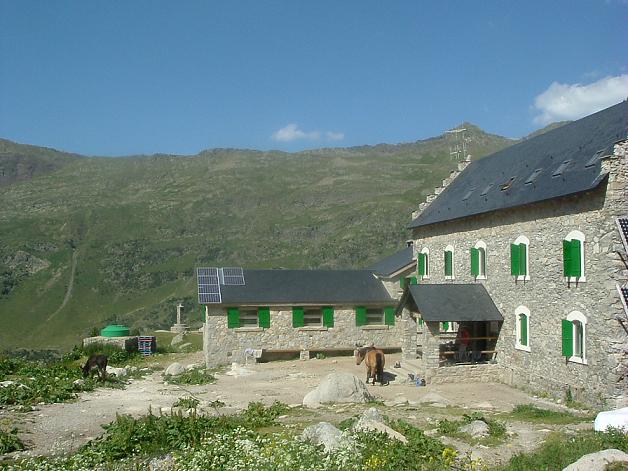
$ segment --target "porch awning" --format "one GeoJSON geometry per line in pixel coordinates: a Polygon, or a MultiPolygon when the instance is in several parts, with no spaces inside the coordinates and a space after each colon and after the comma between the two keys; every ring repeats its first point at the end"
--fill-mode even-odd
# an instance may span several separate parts
{"type": "Polygon", "coordinates": [[[457,322],[474,321],[503,321],[503,317],[483,285],[479,284],[424,284],[410,285],[407,291],[402,298],[401,303],[407,303],[413,301],[424,321],[453,321],[457,322]]]}

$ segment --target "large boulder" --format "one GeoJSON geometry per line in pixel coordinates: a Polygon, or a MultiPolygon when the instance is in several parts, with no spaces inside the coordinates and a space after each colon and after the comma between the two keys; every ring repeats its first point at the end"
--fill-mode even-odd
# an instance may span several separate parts
{"type": "Polygon", "coordinates": [[[164,374],[167,376],[177,376],[185,372],[185,367],[181,364],[177,362],[174,362],[166,369],[164,374]]]}
{"type": "Polygon", "coordinates": [[[575,462],[563,469],[563,471],[604,471],[608,465],[616,463],[622,463],[628,466],[628,454],[622,451],[615,449],[608,449],[605,450],[585,455],[575,462]]]}
{"type": "Polygon", "coordinates": [[[127,372],[126,368],[118,368],[110,366],[107,366],[106,369],[107,375],[114,375],[118,378],[122,377],[127,376],[128,372],[127,372]]]}
{"type": "Polygon", "coordinates": [[[306,395],[303,400],[303,405],[307,407],[317,407],[323,403],[365,403],[374,399],[363,382],[353,374],[345,373],[331,373],[320,383],[318,387],[306,395]]]}
{"type": "Polygon", "coordinates": [[[309,426],[303,432],[301,436],[303,439],[315,445],[323,445],[325,450],[327,452],[342,448],[348,447],[352,445],[352,440],[341,431],[331,424],[326,422],[322,422],[309,426]]]}

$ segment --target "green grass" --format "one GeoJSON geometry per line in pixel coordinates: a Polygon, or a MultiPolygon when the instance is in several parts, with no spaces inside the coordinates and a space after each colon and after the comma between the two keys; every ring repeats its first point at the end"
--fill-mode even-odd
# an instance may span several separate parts
{"type": "Polygon", "coordinates": [[[515,407],[512,412],[504,415],[501,417],[517,420],[536,423],[553,424],[564,424],[575,423],[585,421],[591,421],[595,418],[594,415],[588,415],[584,416],[580,415],[576,415],[570,412],[557,411],[539,408],[531,404],[522,404],[515,407]]]}
{"type": "Polygon", "coordinates": [[[198,385],[215,383],[216,379],[215,376],[209,371],[203,368],[188,370],[181,374],[176,376],[166,375],[164,377],[165,381],[172,384],[187,385],[198,385]]]}
{"type": "Polygon", "coordinates": [[[527,454],[519,454],[515,456],[505,466],[499,467],[494,471],[528,471],[532,470],[545,471],[559,471],[568,465],[576,461],[584,455],[606,449],[613,448],[628,452],[628,435],[618,431],[603,432],[581,431],[574,435],[567,435],[560,433],[552,433],[537,451],[527,454]]]}
{"type": "Polygon", "coordinates": [[[464,414],[462,420],[454,420],[444,419],[439,421],[437,429],[440,434],[449,436],[460,439],[472,444],[480,444],[486,446],[496,446],[502,444],[507,438],[507,431],[505,423],[490,417],[486,417],[482,412],[474,412],[470,414],[464,414]],[[482,421],[488,425],[488,436],[479,438],[472,437],[468,434],[460,430],[461,427],[477,420],[482,421]]]}

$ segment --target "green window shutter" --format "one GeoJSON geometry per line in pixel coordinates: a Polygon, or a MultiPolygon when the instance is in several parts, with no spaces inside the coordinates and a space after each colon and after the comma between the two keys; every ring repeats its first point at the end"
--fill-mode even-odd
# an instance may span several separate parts
{"type": "Polygon", "coordinates": [[[334,327],[334,308],[330,306],[327,306],[322,308],[323,316],[323,326],[324,326],[329,328],[334,327]]]}
{"type": "Polygon", "coordinates": [[[582,245],[580,240],[574,239],[570,242],[571,264],[571,276],[578,277],[582,276],[581,261],[582,245]]]}
{"type": "Polygon", "coordinates": [[[418,323],[421,328],[424,324],[424,320],[421,318],[420,317],[418,323]]]}
{"type": "Polygon", "coordinates": [[[292,312],[292,326],[295,328],[303,327],[304,325],[304,309],[301,307],[293,307],[292,312]]]}
{"type": "Polygon", "coordinates": [[[471,275],[475,277],[479,276],[479,250],[476,248],[471,248],[471,275]]]}
{"type": "Polygon", "coordinates": [[[238,308],[228,308],[227,311],[227,327],[230,328],[236,328],[240,327],[239,310],[238,308]]]}
{"type": "Polygon", "coordinates": [[[520,344],[524,346],[528,346],[528,332],[527,334],[528,321],[527,317],[524,313],[519,315],[520,325],[520,344]]]}
{"type": "Polygon", "coordinates": [[[258,308],[258,323],[259,327],[266,328],[270,328],[270,309],[267,307],[262,307],[258,308]]]}
{"type": "Polygon", "coordinates": [[[418,275],[421,276],[425,276],[426,272],[426,254],[422,253],[418,254],[418,275]]]}
{"type": "Polygon", "coordinates": [[[399,279],[400,288],[405,288],[407,283],[408,279],[404,277],[403,277],[399,279]]]}
{"type": "Polygon", "coordinates": [[[573,355],[573,323],[568,320],[562,320],[562,356],[569,357],[573,355]]]}
{"type": "Polygon", "coordinates": [[[445,265],[445,276],[447,276],[451,277],[453,273],[453,253],[450,251],[445,251],[444,253],[445,265]]]}
{"type": "Polygon", "coordinates": [[[409,278],[410,284],[411,285],[416,285],[418,284],[418,280],[417,277],[413,276],[409,278]]]}
{"type": "Polygon", "coordinates": [[[387,307],[384,309],[385,319],[385,325],[394,326],[395,324],[395,308],[393,307],[387,307]]]}
{"type": "Polygon", "coordinates": [[[528,257],[527,248],[526,244],[521,243],[520,245],[519,243],[519,275],[527,275],[527,259],[528,257]]]}
{"type": "Polygon", "coordinates": [[[572,256],[571,241],[563,240],[563,268],[564,276],[567,277],[573,276],[571,271],[572,267],[572,256]]]}
{"type": "Polygon", "coordinates": [[[449,322],[446,321],[441,323],[442,329],[443,330],[448,330],[449,326],[449,322]]]}
{"type": "Polygon", "coordinates": [[[520,258],[519,260],[520,253],[519,246],[514,244],[511,244],[511,275],[514,276],[518,276],[519,274],[520,268],[520,258]]]}
{"type": "Polygon", "coordinates": [[[356,326],[359,326],[366,325],[367,321],[367,312],[365,307],[357,307],[355,308],[356,316],[356,326]]]}

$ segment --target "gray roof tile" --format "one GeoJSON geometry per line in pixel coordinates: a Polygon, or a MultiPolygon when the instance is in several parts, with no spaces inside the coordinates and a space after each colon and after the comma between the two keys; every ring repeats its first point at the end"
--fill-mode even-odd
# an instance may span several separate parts
{"type": "Polygon", "coordinates": [[[407,247],[387,257],[368,267],[369,270],[373,270],[378,276],[387,277],[391,276],[394,273],[404,268],[410,267],[417,262],[413,258],[413,247],[407,247]]]}

